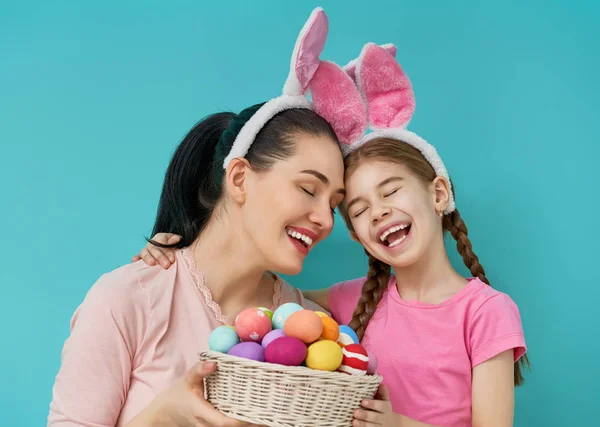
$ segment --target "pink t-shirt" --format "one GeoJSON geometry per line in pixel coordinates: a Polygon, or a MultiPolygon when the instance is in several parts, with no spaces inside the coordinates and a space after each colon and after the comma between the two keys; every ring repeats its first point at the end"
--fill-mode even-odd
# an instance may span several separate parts
{"type": "MultiPolygon", "coordinates": [[[[142,261],[124,266],[101,277],[90,290],[82,304],[78,307],[71,321],[71,333],[64,345],[61,366],[55,382],[47,425],[54,427],[89,426],[122,426],[148,405],[155,396],[183,374],[199,360],[198,353],[208,348],[209,333],[224,320],[219,307],[212,301],[209,290],[202,283],[202,276],[194,267],[194,261],[187,250],[179,250],[175,264],[166,271],[157,266],[148,266],[142,261]]],[[[311,310],[323,310],[311,302],[303,299],[301,292],[278,278],[275,285],[274,308],[286,302],[296,302],[311,310]]]]}
{"type": "MultiPolygon", "coordinates": [[[[472,369],[476,366],[506,350],[513,349],[515,362],[525,353],[526,345],[518,308],[509,296],[496,290],[477,279],[471,279],[463,289],[444,302],[435,305],[403,300],[397,290],[395,278],[392,276],[380,303],[366,330],[362,343],[370,354],[374,354],[378,361],[378,373],[382,375],[390,393],[390,399],[394,411],[421,422],[438,426],[457,427],[472,427],[471,414],[472,369]]],[[[365,277],[333,285],[329,293],[329,301],[332,314],[341,324],[348,324],[362,291],[365,277]]]]}

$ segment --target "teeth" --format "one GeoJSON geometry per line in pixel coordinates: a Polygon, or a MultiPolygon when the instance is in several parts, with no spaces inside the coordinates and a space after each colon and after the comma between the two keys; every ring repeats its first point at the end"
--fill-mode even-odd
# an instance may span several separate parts
{"type": "Polygon", "coordinates": [[[382,242],[386,239],[388,235],[392,233],[408,227],[408,224],[404,224],[400,225],[394,226],[390,228],[383,233],[381,234],[380,239],[382,242]]]}
{"type": "Polygon", "coordinates": [[[388,247],[394,247],[398,245],[404,241],[406,239],[407,235],[403,235],[402,237],[390,243],[388,247]]]}
{"type": "Polygon", "coordinates": [[[307,246],[311,246],[313,242],[311,238],[296,231],[288,229],[286,229],[287,234],[299,240],[301,240],[307,244],[307,246]]]}

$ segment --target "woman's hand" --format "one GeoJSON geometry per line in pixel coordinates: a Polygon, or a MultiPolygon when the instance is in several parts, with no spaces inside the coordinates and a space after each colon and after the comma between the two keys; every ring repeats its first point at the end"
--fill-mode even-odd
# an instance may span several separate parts
{"type": "MultiPolygon", "coordinates": [[[[175,261],[175,251],[172,249],[158,247],[149,242],[141,251],[140,254],[135,255],[132,259],[132,262],[136,262],[141,259],[148,265],[153,266],[159,263],[164,269],[168,269],[175,261]]],[[[182,236],[170,233],[157,233],[152,239],[152,240],[162,244],[173,244],[179,242],[182,236]]]]}
{"type": "Polygon", "coordinates": [[[215,364],[211,362],[199,362],[194,366],[179,380],[170,388],[156,397],[138,416],[128,423],[126,427],[210,427],[214,426],[227,427],[239,427],[252,425],[226,416],[213,407],[204,397],[204,377],[213,373],[216,368],[215,364]]]}
{"type": "Polygon", "coordinates": [[[374,400],[364,400],[361,406],[364,408],[356,410],[354,414],[355,418],[353,422],[353,426],[358,427],[378,426],[391,427],[400,426],[400,417],[392,411],[391,403],[389,400],[389,394],[386,386],[381,384],[376,395],[374,400]]]}

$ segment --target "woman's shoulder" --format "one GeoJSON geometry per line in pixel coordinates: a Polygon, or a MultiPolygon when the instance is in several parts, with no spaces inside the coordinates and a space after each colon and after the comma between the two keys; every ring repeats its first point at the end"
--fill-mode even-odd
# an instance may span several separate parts
{"type": "Polygon", "coordinates": [[[88,291],[82,304],[99,308],[103,307],[114,313],[120,312],[125,314],[131,312],[133,308],[145,311],[151,310],[152,302],[161,300],[161,296],[166,292],[171,292],[177,276],[177,265],[175,264],[166,270],[159,266],[148,266],[143,260],[132,263],[126,264],[101,275],[88,291]]]}

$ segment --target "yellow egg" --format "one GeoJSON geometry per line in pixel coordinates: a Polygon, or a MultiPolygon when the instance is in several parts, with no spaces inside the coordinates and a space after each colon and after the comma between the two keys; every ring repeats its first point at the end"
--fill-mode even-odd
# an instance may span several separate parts
{"type": "Polygon", "coordinates": [[[329,371],[336,371],[342,363],[343,355],[341,347],[336,342],[329,340],[320,340],[309,346],[305,362],[307,367],[313,369],[329,371]]]}
{"type": "Polygon", "coordinates": [[[325,313],[321,311],[315,311],[315,315],[316,313],[319,317],[324,318],[328,318],[329,316],[325,313]]]}

